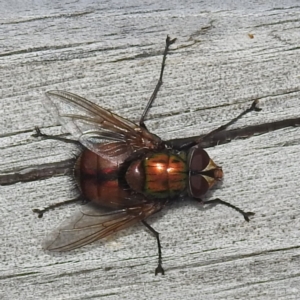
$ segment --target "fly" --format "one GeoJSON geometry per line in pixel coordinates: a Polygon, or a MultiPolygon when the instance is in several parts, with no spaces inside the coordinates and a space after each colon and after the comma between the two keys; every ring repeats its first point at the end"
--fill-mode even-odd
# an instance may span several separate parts
{"type": "Polygon", "coordinates": [[[191,139],[178,141],[174,140],[165,141],[149,131],[144,122],[146,116],[162,84],[162,79],[167,55],[169,48],[175,41],[167,36],[159,80],[155,89],[148,102],[141,117],[138,125],[106,110],[84,98],[68,92],[55,90],[47,92],[51,112],[58,117],[61,123],[73,136],[74,140],[51,136],[44,134],[37,127],[35,136],[50,139],[72,142],[83,146],[83,150],[77,159],[74,168],[74,175],[80,194],[80,198],[54,204],[42,209],[33,209],[41,218],[47,210],[81,199],[86,203],[78,214],[61,225],[49,238],[45,245],[45,249],[52,251],[67,251],[83,246],[108,236],[120,230],[140,222],[155,236],[158,248],[158,265],[155,271],[155,276],[159,273],[163,274],[161,246],[159,233],[148,224],[146,218],[162,210],[165,206],[179,198],[188,198],[203,204],[221,204],[229,207],[239,212],[247,222],[250,216],[254,215],[218,198],[205,201],[201,199],[210,188],[223,178],[223,170],[208,155],[203,146],[212,141],[227,128],[247,113],[260,110],[257,106],[258,101],[254,101],[251,106],[229,122],[205,135],[191,139]]]}

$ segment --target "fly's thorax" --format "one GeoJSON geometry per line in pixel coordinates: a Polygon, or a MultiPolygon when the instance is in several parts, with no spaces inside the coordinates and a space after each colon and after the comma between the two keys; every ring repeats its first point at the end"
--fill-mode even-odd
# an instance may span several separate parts
{"type": "Polygon", "coordinates": [[[187,160],[189,169],[189,176],[188,189],[187,189],[189,196],[193,197],[198,198],[205,194],[215,183],[223,178],[223,172],[221,167],[217,166],[214,162],[209,156],[206,151],[197,145],[197,146],[192,147],[189,151],[187,160]]]}
{"type": "Polygon", "coordinates": [[[142,193],[147,197],[160,198],[172,198],[179,195],[186,187],[188,172],[186,160],[186,156],[184,152],[178,152],[164,151],[166,152],[149,153],[141,159],[133,161],[128,168],[126,173],[125,178],[130,188],[137,192],[142,193]]]}

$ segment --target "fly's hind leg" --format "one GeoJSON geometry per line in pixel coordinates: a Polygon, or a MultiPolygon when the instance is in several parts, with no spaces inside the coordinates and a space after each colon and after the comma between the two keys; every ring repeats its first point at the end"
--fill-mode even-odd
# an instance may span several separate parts
{"type": "Polygon", "coordinates": [[[250,221],[249,217],[254,215],[256,213],[250,212],[246,212],[239,208],[229,203],[218,198],[206,201],[200,200],[202,199],[194,198],[197,202],[199,202],[204,205],[210,205],[208,204],[216,205],[221,204],[231,208],[235,210],[241,214],[243,215],[244,219],[248,222],[250,221]]]}
{"type": "Polygon", "coordinates": [[[65,138],[56,136],[49,135],[42,133],[39,127],[35,127],[35,133],[31,135],[36,138],[42,137],[40,138],[44,139],[48,139],[61,141],[66,143],[70,143],[78,145],[80,145],[80,142],[76,140],[70,139],[65,138]]]}
{"type": "Polygon", "coordinates": [[[38,214],[38,218],[42,218],[45,212],[50,211],[48,210],[53,210],[58,207],[73,203],[80,201],[81,201],[82,204],[86,204],[87,202],[86,200],[82,199],[82,197],[78,196],[80,197],[78,197],[74,199],[64,201],[55,203],[46,207],[42,209],[34,209],[32,210],[33,212],[38,214]]]}
{"type": "MultiPolygon", "coordinates": [[[[87,202],[80,197],[77,197],[77,198],[60,202],[52,204],[42,209],[33,209],[33,212],[38,214],[38,218],[42,218],[44,213],[50,210],[52,210],[58,207],[72,203],[77,202],[81,200],[83,205],[84,204],[87,202]]],[[[70,143],[78,145],[80,145],[80,143],[78,141],[70,139],[66,139],[66,138],[49,135],[42,133],[39,127],[35,127],[35,132],[32,136],[37,138],[40,137],[44,139],[48,139],[61,141],[66,143],[70,143]]]]}

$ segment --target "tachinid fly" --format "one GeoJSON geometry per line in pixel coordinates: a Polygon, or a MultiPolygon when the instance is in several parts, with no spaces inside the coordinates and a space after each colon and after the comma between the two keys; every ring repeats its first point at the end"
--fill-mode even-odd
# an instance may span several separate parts
{"type": "Polygon", "coordinates": [[[251,107],[226,124],[201,137],[189,142],[177,143],[162,140],[157,136],[149,132],[144,123],[144,119],[153,102],[162,83],[162,79],[166,58],[169,48],[176,40],[167,37],[159,80],[155,89],[140,119],[139,125],[110,112],[87,100],[72,93],[61,91],[51,91],[47,92],[51,110],[59,119],[61,123],[73,136],[75,140],[66,139],[45,135],[37,127],[35,136],[77,143],[85,147],[75,163],[74,173],[77,184],[81,194],[78,199],[54,204],[41,210],[34,210],[41,218],[45,211],[70,202],[80,199],[86,203],[78,214],[60,226],[47,242],[45,249],[52,251],[62,251],[71,250],[108,236],[135,223],[140,222],[146,226],[156,238],[158,246],[158,266],[154,272],[164,274],[159,234],[145,220],[150,216],[159,211],[169,203],[179,198],[187,198],[195,200],[203,204],[222,204],[232,208],[241,213],[247,222],[253,213],[244,211],[227,202],[217,199],[204,201],[200,198],[217,182],[223,178],[222,168],[216,165],[201,145],[214,138],[216,134],[224,130],[248,112],[261,110],[256,107],[257,101],[254,101],[251,107]],[[67,112],[66,108],[71,108],[73,112],[67,112]]]}

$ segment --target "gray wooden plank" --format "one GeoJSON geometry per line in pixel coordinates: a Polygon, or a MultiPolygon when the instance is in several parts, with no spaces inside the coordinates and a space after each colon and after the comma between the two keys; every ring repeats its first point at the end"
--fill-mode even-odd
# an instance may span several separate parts
{"type": "MultiPolygon", "coordinates": [[[[62,129],[43,107],[44,92],[53,89],[67,90],[83,96],[132,120],[137,120],[157,81],[166,34],[179,38],[167,59],[164,84],[146,122],[149,129],[164,138],[185,137],[206,132],[217,127],[235,116],[255,99],[260,99],[261,112],[248,115],[233,127],[240,127],[299,116],[299,10],[297,1],[274,1],[270,3],[242,2],[234,4],[229,1],[180,4],[176,1],[163,3],[108,2],[101,4],[85,1],[80,3],[42,2],[38,5],[10,6],[0,3],[1,21],[0,67],[2,76],[0,84],[0,120],[1,174],[13,173],[47,163],[63,161],[77,151],[73,146],[51,141],[39,141],[30,136],[35,125],[39,125],[46,133],[59,134],[62,129]]],[[[299,128],[288,128],[243,140],[238,140],[209,149],[210,156],[223,167],[225,179],[208,197],[219,197],[256,214],[249,224],[229,208],[217,207],[204,211],[192,203],[177,203],[149,220],[161,236],[166,276],[154,276],[153,271],[156,266],[157,252],[155,240],[139,225],[119,234],[105,243],[99,242],[73,252],[53,255],[42,251],[41,245],[44,235],[77,209],[76,204],[50,212],[42,219],[37,219],[30,209],[70,198],[74,195],[72,180],[66,175],[45,180],[2,186],[0,195],[1,249],[0,293],[3,299],[87,299],[91,298],[124,299],[170,299],[298,299],[299,289],[299,128]]]]}

